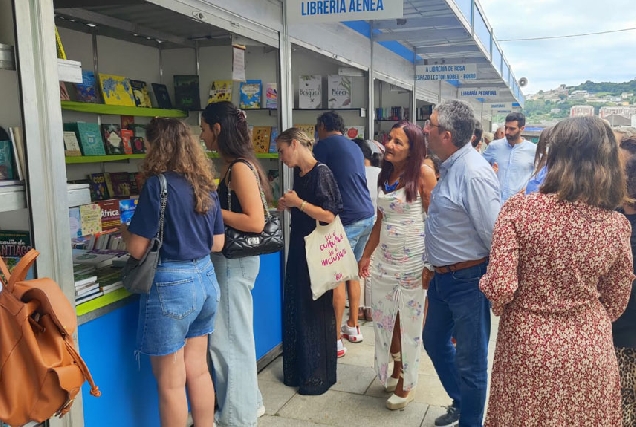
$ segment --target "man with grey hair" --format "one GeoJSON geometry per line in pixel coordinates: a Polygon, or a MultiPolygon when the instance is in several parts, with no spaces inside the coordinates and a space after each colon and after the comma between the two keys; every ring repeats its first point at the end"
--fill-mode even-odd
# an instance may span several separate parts
{"type": "Polygon", "coordinates": [[[466,427],[482,426],[488,379],[488,344],[490,333],[490,304],[479,288],[479,281],[487,268],[493,230],[501,205],[499,183],[491,166],[470,144],[475,120],[472,108],[464,102],[452,99],[437,106],[424,128],[430,149],[442,160],[439,182],[432,192],[425,228],[426,253],[429,261],[435,268],[435,274],[429,285],[428,294],[429,305],[423,333],[424,346],[446,391],[453,401],[446,413],[435,420],[435,426],[459,425],[466,427]],[[451,342],[451,335],[456,339],[456,348],[451,342]]]}

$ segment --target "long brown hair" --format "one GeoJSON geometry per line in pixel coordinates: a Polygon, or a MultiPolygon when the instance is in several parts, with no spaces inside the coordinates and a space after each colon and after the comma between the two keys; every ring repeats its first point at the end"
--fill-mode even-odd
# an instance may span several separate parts
{"type": "Polygon", "coordinates": [[[156,118],[151,121],[146,130],[146,134],[150,149],[141,166],[141,173],[143,179],[166,172],[173,172],[183,175],[192,186],[195,200],[195,209],[197,213],[203,214],[213,207],[213,201],[210,193],[217,189],[214,181],[212,165],[200,144],[194,140],[189,128],[181,120],[164,118],[156,118]]]}
{"type": "MultiPolygon", "coordinates": [[[[410,122],[403,121],[393,126],[392,129],[402,128],[408,139],[409,143],[409,155],[403,172],[402,181],[404,184],[407,202],[411,202],[417,199],[421,175],[421,169],[427,153],[425,138],[422,129],[410,122]]],[[[378,186],[382,187],[384,182],[388,181],[393,171],[393,164],[386,160],[382,160],[381,171],[378,178],[378,186]]]]}
{"type": "Polygon", "coordinates": [[[551,144],[547,156],[547,174],[544,182],[540,189],[541,193],[555,193],[560,200],[573,202],[579,201],[605,209],[615,209],[626,199],[626,179],[619,160],[619,146],[610,127],[599,118],[589,116],[566,119],[554,126],[551,136],[551,144]]]}
{"type": "Polygon", "coordinates": [[[547,160],[546,154],[551,141],[552,126],[547,128],[543,129],[539,137],[539,141],[537,143],[537,147],[534,162],[535,169],[534,172],[535,176],[546,164],[547,160]]]}

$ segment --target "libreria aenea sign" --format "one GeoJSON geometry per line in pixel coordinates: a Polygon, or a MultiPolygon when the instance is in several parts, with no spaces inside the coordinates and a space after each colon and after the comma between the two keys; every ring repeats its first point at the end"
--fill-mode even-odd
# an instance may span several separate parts
{"type": "Polygon", "coordinates": [[[309,22],[338,22],[360,20],[374,20],[403,18],[403,0],[285,0],[287,11],[288,24],[306,23],[309,22]]]}

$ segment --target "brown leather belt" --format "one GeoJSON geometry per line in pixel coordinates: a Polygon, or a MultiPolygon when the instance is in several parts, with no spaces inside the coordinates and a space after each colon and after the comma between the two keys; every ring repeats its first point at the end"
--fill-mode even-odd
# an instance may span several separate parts
{"type": "Polygon", "coordinates": [[[484,257],[477,260],[473,260],[460,262],[450,265],[437,267],[438,266],[434,266],[435,271],[440,274],[444,274],[476,266],[486,261],[489,257],[484,257]]]}

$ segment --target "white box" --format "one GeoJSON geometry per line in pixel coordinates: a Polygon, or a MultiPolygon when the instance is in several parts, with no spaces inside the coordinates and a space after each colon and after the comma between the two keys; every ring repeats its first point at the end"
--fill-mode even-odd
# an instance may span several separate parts
{"type": "Polygon", "coordinates": [[[90,195],[90,188],[89,184],[75,184],[67,183],[68,201],[68,206],[69,208],[83,205],[92,203],[90,195]]]}
{"type": "Polygon", "coordinates": [[[347,76],[335,75],[330,75],[328,78],[328,94],[327,98],[328,102],[328,108],[338,109],[351,108],[351,78],[347,76]]]}
{"type": "Polygon", "coordinates": [[[316,75],[299,76],[299,109],[320,109],[322,106],[322,76],[316,75]]]}
{"type": "Polygon", "coordinates": [[[61,81],[73,83],[83,83],[81,63],[77,61],[58,59],[58,68],[59,80],[61,81]]]}

